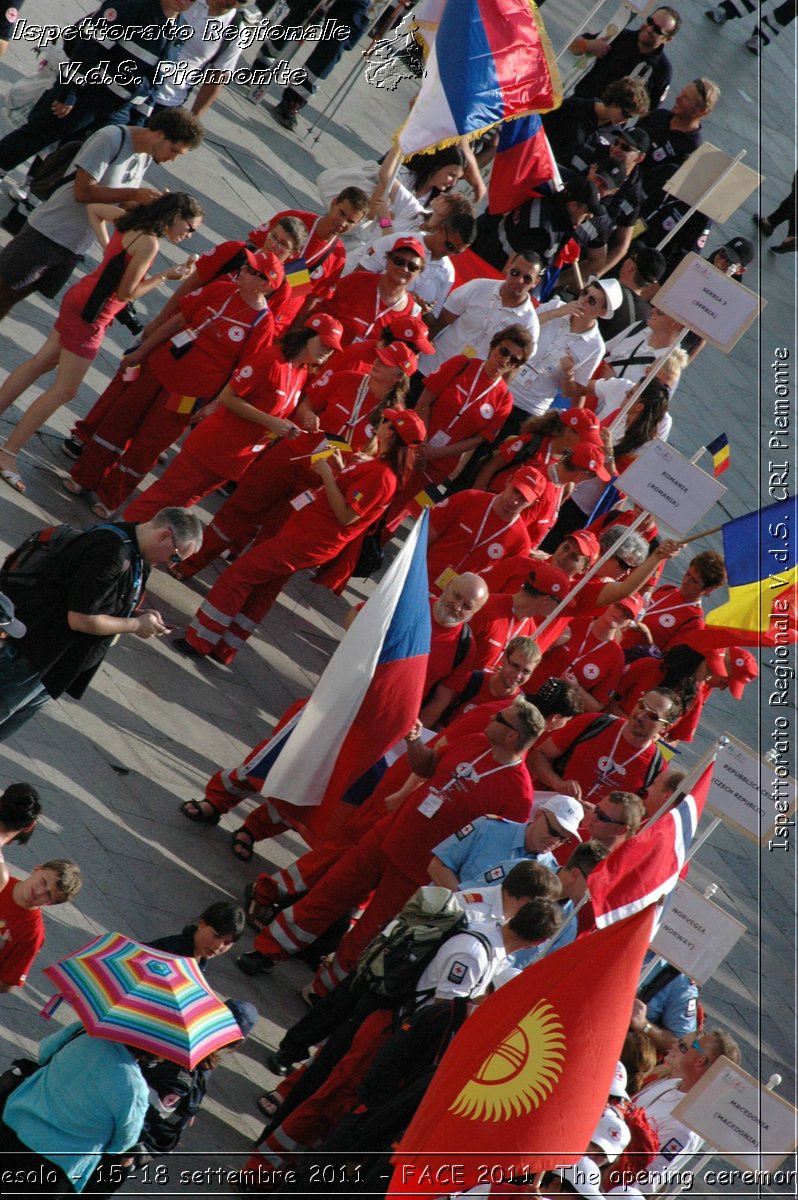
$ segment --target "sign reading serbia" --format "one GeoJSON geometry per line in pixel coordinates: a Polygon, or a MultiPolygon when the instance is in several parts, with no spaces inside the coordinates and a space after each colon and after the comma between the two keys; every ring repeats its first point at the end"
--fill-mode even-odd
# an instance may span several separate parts
{"type": "Polygon", "coordinates": [[[729,352],[765,306],[760,297],[694,253],[689,253],[653,297],[653,303],[660,309],[698,334],[723,352],[729,352]]]}

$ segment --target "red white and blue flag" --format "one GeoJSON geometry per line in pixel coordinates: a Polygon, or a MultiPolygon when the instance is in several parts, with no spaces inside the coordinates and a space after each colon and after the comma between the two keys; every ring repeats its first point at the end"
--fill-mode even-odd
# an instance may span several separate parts
{"type": "Polygon", "coordinates": [[[589,890],[596,924],[600,929],[643,909],[655,901],[668,896],[675,886],[684,867],[690,847],[700,820],[714,769],[714,763],[710,763],[688,795],[681,802],[635,836],[624,842],[590,873],[589,890]]]}
{"type": "Polygon", "coordinates": [[[374,760],[380,757],[411,727],[419,712],[426,673],[431,631],[426,562],[428,516],[424,512],[373,595],[362,608],[328,664],[307,704],[294,715],[260,752],[257,762],[246,763],[247,777],[264,779],[271,797],[302,806],[320,806],[327,795],[337,800],[374,760]]]}
{"type": "Polygon", "coordinates": [[[488,188],[488,209],[491,214],[501,215],[509,212],[535,195],[541,187],[553,181],[559,186],[560,178],[539,114],[530,115],[503,122],[501,127],[496,155],[493,161],[488,188]]]}
{"type": "Polygon", "coordinates": [[[424,82],[408,119],[395,137],[404,156],[454,143],[460,136],[485,131],[510,118],[553,109],[561,103],[559,76],[544,26],[533,0],[448,0],[439,16],[440,0],[432,0],[416,16],[420,34],[429,48],[424,82]],[[433,8],[433,21],[425,21],[426,8],[433,8]]]}

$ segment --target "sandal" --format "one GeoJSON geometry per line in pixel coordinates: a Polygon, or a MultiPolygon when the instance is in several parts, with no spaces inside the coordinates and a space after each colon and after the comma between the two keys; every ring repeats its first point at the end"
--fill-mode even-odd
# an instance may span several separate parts
{"type": "Polygon", "coordinates": [[[9,469],[0,469],[0,476],[7,485],[20,494],[25,494],[26,490],[26,486],[20,475],[16,471],[9,469]]]}
{"type": "Polygon", "coordinates": [[[220,822],[222,813],[213,806],[210,801],[203,799],[199,800],[191,799],[180,804],[180,810],[190,821],[200,824],[216,825],[220,822]],[[210,811],[206,811],[203,805],[207,805],[210,811]]]}
{"type": "Polygon", "coordinates": [[[275,1090],[261,1095],[257,1098],[256,1105],[260,1113],[269,1120],[273,1119],[277,1114],[283,1105],[283,1100],[275,1090]]]}
{"type": "Polygon", "coordinates": [[[244,825],[232,833],[231,837],[233,854],[242,862],[250,862],[253,856],[255,839],[244,825]]]}
{"type": "Polygon", "coordinates": [[[245,920],[247,925],[256,932],[262,932],[268,925],[275,915],[274,906],[265,906],[257,902],[254,898],[255,883],[247,884],[244,891],[245,909],[245,920]]]}
{"type": "Polygon", "coordinates": [[[80,496],[85,494],[87,490],[75,481],[71,476],[67,475],[62,480],[62,486],[66,491],[75,496],[80,496]]]}

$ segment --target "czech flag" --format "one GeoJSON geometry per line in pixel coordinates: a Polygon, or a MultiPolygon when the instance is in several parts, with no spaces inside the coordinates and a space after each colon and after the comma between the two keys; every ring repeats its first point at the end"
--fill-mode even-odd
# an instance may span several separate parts
{"type": "Polygon", "coordinates": [[[798,640],[798,614],[796,610],[796,582],[798,578],[798,547],[796,498],[791,497],[726,523],[722,528],[723,544],[729,595],[726,603],[711,611],[706,618],[706,625],[715,628],[721,627],[733,634],[732,644],[750,644],[750,633],[760,634],[765,642],[798,640]]]}
{"type": "Polygon", "coordinates": [[[559,175],[539,114],[530,115],[504,122],[501,127],[496,155],[493,161],[488,189],[488,211],[499,215],[507,213],[535,195],[544,184],[559,180],[559,175]]]}
{"type": "Polygon", "coordinates": [[[365,769],[405,735],[419,713],[426,673],[431,631],[426,561],[428,515],[424,512],[373,595],[362,608],[328,664],[306,706],[262,750],[261,769],[248,770],[262,777],[270,797],[301,806],[323,806],[318,818],[308,814],[308,824],[317,831],[324,826],[328,812],[365,769]]]}
{"type": "MultiPolygon", "coordinates": [[[[604,1107],[626,1034],[643,958],[651,935],[652,908],[604,930],[593,933],[528,966],[519,975],[487,997],[467,1019],[448,1048],[394,1157],[395,1170],[387,1196],[438,1196],[451,1194],[453,1182],[460,1193],[489,1180],[492,1193],[503,1180],[577,1162],[591,1139],[604,1107]]],[[[530,1194],[521,1186],[518,1197],[530,1194]]]]}
{"type": "Polygon", "coordinates": [[[409,117],[395,137],[403,156],[436,149],[457,141],[464,134],[481,133],[510,118],[557,108],[562,100],[559,76],[547,35],[533,0],[447,0],[434,38],[425,27],[421,32],[430,48],[424,81],[409,117]]]}

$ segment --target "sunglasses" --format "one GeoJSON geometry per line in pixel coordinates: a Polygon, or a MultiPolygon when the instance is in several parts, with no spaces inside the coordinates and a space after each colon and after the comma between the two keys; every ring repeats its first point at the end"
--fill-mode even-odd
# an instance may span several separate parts
{"type": "Polygon", "coordinates": [[[633,569],[631,564],[622,559],[621,555],[615,554],[611,556],[616,562],[621,569],[626,571],[630,571],[633,569]]]}
{"type": "Polygon", "coordinates": [[[251,266],[247,263],[248,264],[244,264],[244,270],[251,275],[260,279],[267,282],[267,276],[263,273],[258,271],[251,266]]]}
{"type": "Polygon", "coordinates": [[[497,713],[494,718],[495,721],[515,733],[518,732],[512,724],[504,717],[502,713],[497,713]]]}
{"type": "Polygon", "coordinates": [[[637,707],[650,719],[659,723],[668,724],[668,720],[661,717],[661,715],[646,705],[642,700],[637,700],[637,707]]]}
{"type": "Polygon", "coordinates": [[[580,299],[584,299],[590,307],[599,307],[600,302],[596,295],[587,288],[583,288],[579,294],[580,299]]]}
{"type": "Polygon", "coordinates": [[[631,152],[635,150],[635,148],[623,138],[615,136],[614,140],[614,144],[618,146],[626,152],[631,152]]]}
{"type": "Polygon", "coordinates": [[[174,550],[169,558],[169,562],[175,565],[181,563],[183,560],[183,556],[179,550],[174,532],[169,526],[169,532],[173,542],[174,550]]]}
{"type": "Polygon", "coordinates": [[[660,36],[668,40],[671,40],[672,34],[663,30],[654,20],[652,16],[646,17],[646,24],[660,36]]]}
{"type": "Polygon", "coordinates": [[[704,82],[701,78],[697,78],[692,81],[702,103],[706,106],[707,100],[707,90],[704,82]]]}
{"type": "MultiPolygon", "coordinates": [[[[446,253],[450,255],[457,255],[461,253],[466,249],[465,245],[458,246],[448,239],[443,242],[446,253]]],[[[446,228],[444,232],[448,233],[448,228],[446,228]]]]}
{"type": "Polygon", "coordinates": [[[550,837],[558,839],[560,841],[568,841],[569,835],[562,830],[552,825],[547,816],[545,810],[542,810],[542,814],[550,837]]]}
{"type": "Polygon", "coordinates": [[[533,284],[535,281],[535,276],[527,273],[522,273],[522,271],[517,268],[510,268],[509,275],[514,278],[522,278],[523,282],[527,284],[533,284]]]}
{"type": "Polygon", "coordinates": [[[689,1044],[681,1039],[677,1041],[677,1047],[682,1054],[687,1054],[690,1049],[696,1049],[703,1057],[707,1057],[704,1053],[699,1039],[697,1037],[689,1044]]]}
{"type": "Polygon", "coordinates": [[[594,808],[594,815],[599,822],[609,824],[621,825],[624,823],[615,820],[598,807],[594,808]]]}
{"type": "Polygon", "coordinates": [[[416,273],[422,271],[422,264],[416,260],[410,260],[398,254],[392,254],[388,256],[393,264],[406,270],[412,273],[416,273]]]}
{"type": "Polygon", "coordinates": [[[524,359],[514,354],[504,345],[500,344],[497,349],[502,358],[514,366],[518,366],[522,364],[524,359]]]}

